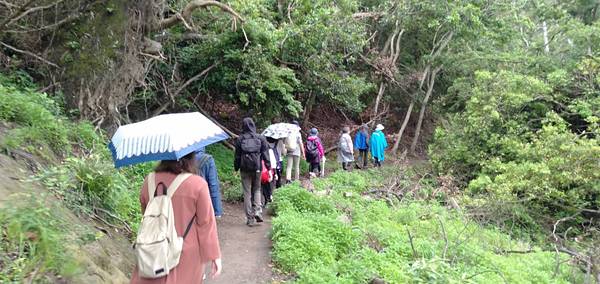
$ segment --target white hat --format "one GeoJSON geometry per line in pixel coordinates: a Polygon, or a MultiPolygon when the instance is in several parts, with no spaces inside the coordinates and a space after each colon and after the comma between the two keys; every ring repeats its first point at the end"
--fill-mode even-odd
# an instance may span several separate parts
{"type": "Polygon", "coordinates": [[[384,126],[381,124],[379,124],[377,125],[375,130],[380,131],[380,130],[384,130],[384,126]]]}

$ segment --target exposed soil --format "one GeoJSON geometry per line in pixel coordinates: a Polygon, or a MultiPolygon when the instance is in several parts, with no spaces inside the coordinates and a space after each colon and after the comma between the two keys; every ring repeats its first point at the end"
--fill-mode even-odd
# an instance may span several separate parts
{"type": "Polygon", "coordinates": [[[210,284],[217,283],[229,284],[240,283],[279,283],[282,277],[273,272],[273,265],[271,259],[271,253],[272,245],[270,237],[271,227],[271,216],[264,214],[265,219],[262,224],[252,227],[248,227],[245,223],[245,216],[242,203],[224,203],[224,214],[217,222],[222,255],[223,267],[223,271],[220,277],[214,280],[208,279],[205,281],[210,284]]]}

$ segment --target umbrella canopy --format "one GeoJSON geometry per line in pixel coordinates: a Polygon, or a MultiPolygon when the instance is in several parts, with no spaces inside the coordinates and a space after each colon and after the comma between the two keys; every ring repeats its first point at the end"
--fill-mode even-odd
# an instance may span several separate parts
{"type": "Polygon", "coordinates": [[[126,125],[119,127],[113,136],[109,145],[113,158],[116,167],[157,160],[177,160],[190,153],[206,146],[230,138],[223,130],[203,115],[197,112],[191,113],[181,113],[160,115],[140,122],[126,125]]]}
{"type": "Polygon", "coordinates": [[[268,126],[262,133],[262,135],[273,138],[274,139],[279,139],[284,138],[289,136],[289,134],[295,131],[300,131],[300,127],[297,125],[289,123],[278,123],[268,126]]]}

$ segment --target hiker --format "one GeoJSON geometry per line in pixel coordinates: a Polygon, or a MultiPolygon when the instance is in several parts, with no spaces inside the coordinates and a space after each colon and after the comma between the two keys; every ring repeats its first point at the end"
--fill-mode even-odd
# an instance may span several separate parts
{"type": "MultiPolygon", "coordinates": [[[[285,140],[285,146],[287,153],[286,181],[286,183],[292,183],[292,170],[294,173],[293,180],[299,180],[300,172],[300,156],[306,159],[304,148],[301,135],[299,130],[297,131],[292,131],[289,135],[285,140]]],[[[296,120],[291,123],[299,127],[299,124],[296,120]]]]}
{"type": "Polygon", "coordinates": [[[372,157],[373,157],[375,166],[380,167],[385,158],[385,150],[388,145],[384,133],[381,131],[384,130],[384,126],[382,124],[378,124],[375,130],[372,134],[370,140],[370,149],[372,157]]]}
{"type": "MultiPolygon", "coordinates": [[[[276,188],[278,188],[282,186],[283,180],[283,163],[284,157],[286,154],[285,143],[285,139],[278,139],[274,142],[278,158],[277,175],[278,177],[276,181],[276,188]]],[[[267,138],[268,141],[274,138],[267,138]]]]}
{"type": "Polygon", "coordinates": [[[359,153],[357,161],[357,167],[364,169],[367,168],[368,162],[369,138],[369,129],[367,124],[363,124],[360,129],[355,136],[354,145],[355,148],[358,149],[359,153]]]}
{"type": "Polygon", "coordinates": [[[318,176],[322,176],[321,163],[324,156],[324,151],[323,146],[321,140],[318,136],[318,131],[316,128],[312,128],[307,139],[306,146],[306,160],[310,166],[309,171],[311,175],[318,176]]]}
{"type": "Polygon", "coordinates": [[[352,139],[349,134],[350,130],[349,126],[345,126],[342,130],[342,134],[339,140],[338,149],[338,160],[342,165],[343,170],[349,170],[349,166],[354,160],[354,155],[352,139]]]}
{"type": "MultiPolygon", "coordinates": [[[[214,212],[211,203],[208,185],[204,179],[194,173],[198,172],[195,166],[195,153],[193,152],[177,160],[164,160],[156,167],[155,172],[146,177],[140,191],[140,201],[143,215],[147,209],[153,212],[157,209],[158,196],[172,194],[171,203],[172,207],[174,227],[176,235],[184,238],[183,245],[179,260],[175,267],[169,271],[167,275],[160,278],[147,278],[142,275],[142,268],[137,265],[133,272],[130,283],[203,283],[204,264],[212,262],[212,278],[218,277],[222,269],[220,249],[214,212]],[[175,189],[166,189],[174,183],[175,189]],[[155,188],[150,188],[151,194],[148,188],[155,184],[155,188]],[[188,177],[181,174],[190,173],[188,177]],[[148,204],[153,205],[147,208],[148,204]]],[[[163,235],[159,232],[152,231],[157,226],[146,226],[156,224],[143,222],[134,249],[143,249],[146,245],[139,239],[145,239],[150,235],[146,233],[163,235]],[[148,232],[143,231],[150,228],[148,232]]],[[[141,250],[147,254],[138,255],[138,263],[154,263],[156,259],[148,259],[148,251],[141,250]]],[[[159,252],[155,255],[164,255],[165,251],[159,252]]],[[[150,220],[152,216],[144,217],[150,220]]],[[[163,262],[170,263],[172,260],[163,262]]]]}
{"type": "Polygon", "coordinates": [[[221,199],[220,184],[217,171],[216,166],[214,159],[211,155],[206,153],[204,148],[196,151],[197,173],[198,175],[204,178],[208,185],[215,217],[220,219],[223,214],[222,204],[221,199]]]}
{"type": "Polygon", "coordinates": [[[240,171],[242,185],[244,193],[244,206],[247,220],[246,225],[253,226],[257,223],[263,222],[262,213],[262,196],[261,181],[262,161],[268,169],[271,165],[268,156],[268,144],[266,140],[263,136],[256,133],[256,128],[254,122],[250,117],[245,117],[242,123],[242,133],[236,141],[235,146],[234,171],[240,171]]]}
{"type": "Polygon", "coordinates": [[[265,209],[268,203],[272,202],[272,197],[273,189],[275,188],[277,180],[279,179],[278,172],[280,169],[279,155],[277,150],[277,146],[276,144],[277,140],[269,137],[266,138],[268,145],[268,155],[270,162],[270,168],[264,167],[261,176],[261,184],[263,200],[262,205],[265,209]]]}

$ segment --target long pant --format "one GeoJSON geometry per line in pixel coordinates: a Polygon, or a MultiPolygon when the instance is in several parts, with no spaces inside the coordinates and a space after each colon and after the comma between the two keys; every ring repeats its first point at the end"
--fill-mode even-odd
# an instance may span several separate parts
{"type": "Polygon", "coordinates": [[[282,173],[283,175],[281,167],[280,167],[276,170],[277,174],[277,178],[275,184],[277,189],[278,188],[282,186],[282,179],[283,181],[282,173]]]}
{"type": "Polygon", "coordinates": [[[367,149],[359,149],[359,154],[357,160],[357,164],[359,167],[366,168],[368,164],[368,153],[367,149]]]}
{"type": "Polygon", "coordinates": [[[310,165],[310,172],[315,174],[320,175],[321,171],[321,163],[319,162],[311,162],[310,165]]]}
{"type": "Polygon", "coordinates": [[[374,157],[374,163],[376,167],[381,167],[381,161],[378,161],[380,160],[376,157],[374,157]]]}
{"type": "Polygon", "coordinates": [[[262,214],[262,202],[261,179],[261,172],[248,172],[240,171],[241,177],[242,185],[244,193],[244,204],[246,216],[248,220],[255,218],[255,216],[262,214]]]}
{"type": "Polygon", "coordinates": [[[270,202],[272,202],[272,197],[271,199],[272,194],[272,190],[275,184],[275,180],[271,182],[265,184],[261,184],[262,192],[262,206],[265,207],[270,202]]]}
{"type": "Polygon", "coordinates": [[[300,162],[300,156],[290,155],[287,156],[286,176],[286,180],[288,181],[292,181],[292,170],[294,170],[294,180],[299,180],[300,176],[300,170],[299,166],[300,162]]]}

